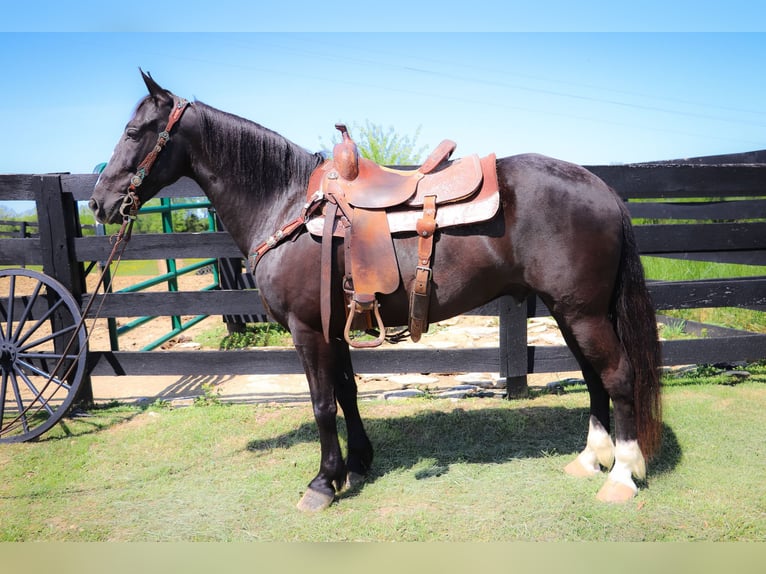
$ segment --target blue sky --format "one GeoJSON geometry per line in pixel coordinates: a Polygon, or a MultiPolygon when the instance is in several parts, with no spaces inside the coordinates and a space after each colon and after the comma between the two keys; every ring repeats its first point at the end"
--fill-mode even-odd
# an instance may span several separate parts
{"type": "MultiPolygon", "coordinates": [[[[583,164],[647,161],[766,149],[766,18],[760,2],[744,3],[749,12],[737,11],[739,23],[730,16],[739,3],[728,3],[726,12],[713,7],[682,12],[666,2],[662,19],[614,8],[604,12],[606,23],[595,24],[586,9],[566,21],[562,12],[541,9],[563,3],[540,2],[523,13],[508,10],[514,3],[503,3],[509,23],[503,32],[434,32],[439,29],[458,29],[461,18],[451,11],[452,20],[412,8],[399,20],[360,8],[354,19],[341,21],[309,11],[305,2],[279,4],[281,15],[273,2],[246,4],[240,18],[222,19],[231,2],[224,0],[213,18],[193,20],[188,2],[174,21],[165,7],[152,22],[138,1],[116,11],[96,2],[79,5],[77,15],[53,2],[34,19],[13,14],[0,28],[0,66],[4,74],[0,103],[0,173],[91,172],[95,165],[107,160],[137,101],[146,94],[137,67],[149,71],[160,84],[179,95],[255,120],[313,151],[330,142],[337,120],[352,124],[370,121],[410,135],[420,128],[418,144],[431,148],[445,137],[458,142],[457,154],[496,152],[500,156],[531,151],[583,164]],[[162,32],[158,30],[225,30],[220,32],[162,32]],[[288,5],[296,8],[293,19],[284,19],[288,5]],[[408,31],[413,22],[421,24],[422,32],[408,31]]],[[[463,29],[503,29],[495,19],[465,16],[463,29]]],[[[46,3],[28,2],[31,8],[46,3]]]]}

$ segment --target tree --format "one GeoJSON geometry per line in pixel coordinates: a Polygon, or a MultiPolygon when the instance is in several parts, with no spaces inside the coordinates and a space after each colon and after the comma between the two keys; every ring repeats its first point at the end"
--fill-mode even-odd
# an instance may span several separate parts
{"type": "MultiPolygon", "coordinates": [[[[358,147],[360,155],[379,164],[392,166],[399,165],[420,165],[422,157],[427,150],[427,146],[417,147],[417,141],[421,129],[419,125],[413,136],[398,134],[392,125],[387,128],[366,120],[364,126],[356,123],[349,126],[349,132],[358,147]]],[[[331,147],[341,141],[340,133],[333,135],[331,147]]],[[[331,150],[324,149],[331,156],[331,150]]]]}

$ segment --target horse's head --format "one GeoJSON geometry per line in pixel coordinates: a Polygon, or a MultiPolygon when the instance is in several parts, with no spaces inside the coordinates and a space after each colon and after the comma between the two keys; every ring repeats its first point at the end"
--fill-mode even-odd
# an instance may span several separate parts
{"type": "Polygon", "coordinates": [[[174,182],[180,177],[187,162],[182,136],[173,131],[173,126],[179,120],[188,103],[162,88],[147,74],[140,71],[150,94],[140,102],[132,118],[127,124],[110,160],[96,183],[89,205],[98,220],[105,223],[118,223],[134,208],[153,197],[164,187],[174,182]]]}

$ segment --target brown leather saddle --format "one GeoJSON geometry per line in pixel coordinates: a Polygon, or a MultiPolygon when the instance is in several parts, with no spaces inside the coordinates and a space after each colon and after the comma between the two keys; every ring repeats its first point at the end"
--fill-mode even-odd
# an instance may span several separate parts
{"type": "Polygon", "coordinates": [[[430,298],[434,235],[439,226],[457,225],[491,218],[498,209],[498,186],[494,153],[482,159],[475,155],[448,162],[457,144],[449,140],[444,140],[418,169],[408,170],[387,168],[361,157],[344,124],[336,124],[343,140],[334,147],[333,158],[317,168],[312,176],[307,192],[309,203],[322,202],[322,272],[320,297],[324,335],[329,341],[330,300],[332,273],[332,237],[343,237],[346,266],[343,285],[348,305],[348,314],[344,332],[345,339],[352,347],[376,347],[385,339],[385,327],[380,317],[377,295],[394,293],[399,287],[401,278],[391,233],[401,231],[416,231],[418,236],[418,262],[410,295],[409,328],[412,340],[417,342],[428,327],[428,310],[430,298]],[[372,330],[374,325],[379,335],[373,340],[352,339],[351,332],[355,330],[372,330]],[[440,222],[438,214],[442,209],[450,214],[440,222]]]}

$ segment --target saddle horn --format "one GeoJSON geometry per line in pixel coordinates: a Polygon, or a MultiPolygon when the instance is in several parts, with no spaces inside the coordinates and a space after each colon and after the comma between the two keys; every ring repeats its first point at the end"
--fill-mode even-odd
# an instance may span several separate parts
{"type": "Polygon", "coordinates": [[[345,124],[339,123],[334,126],[341,132],[342,137],[342,141],[334,146],[333,153],[333,160],[337,171],[342,179],[349,181],[355,180],[359,174],[359,154],[357,146],[350,136],[345,124]]]}

